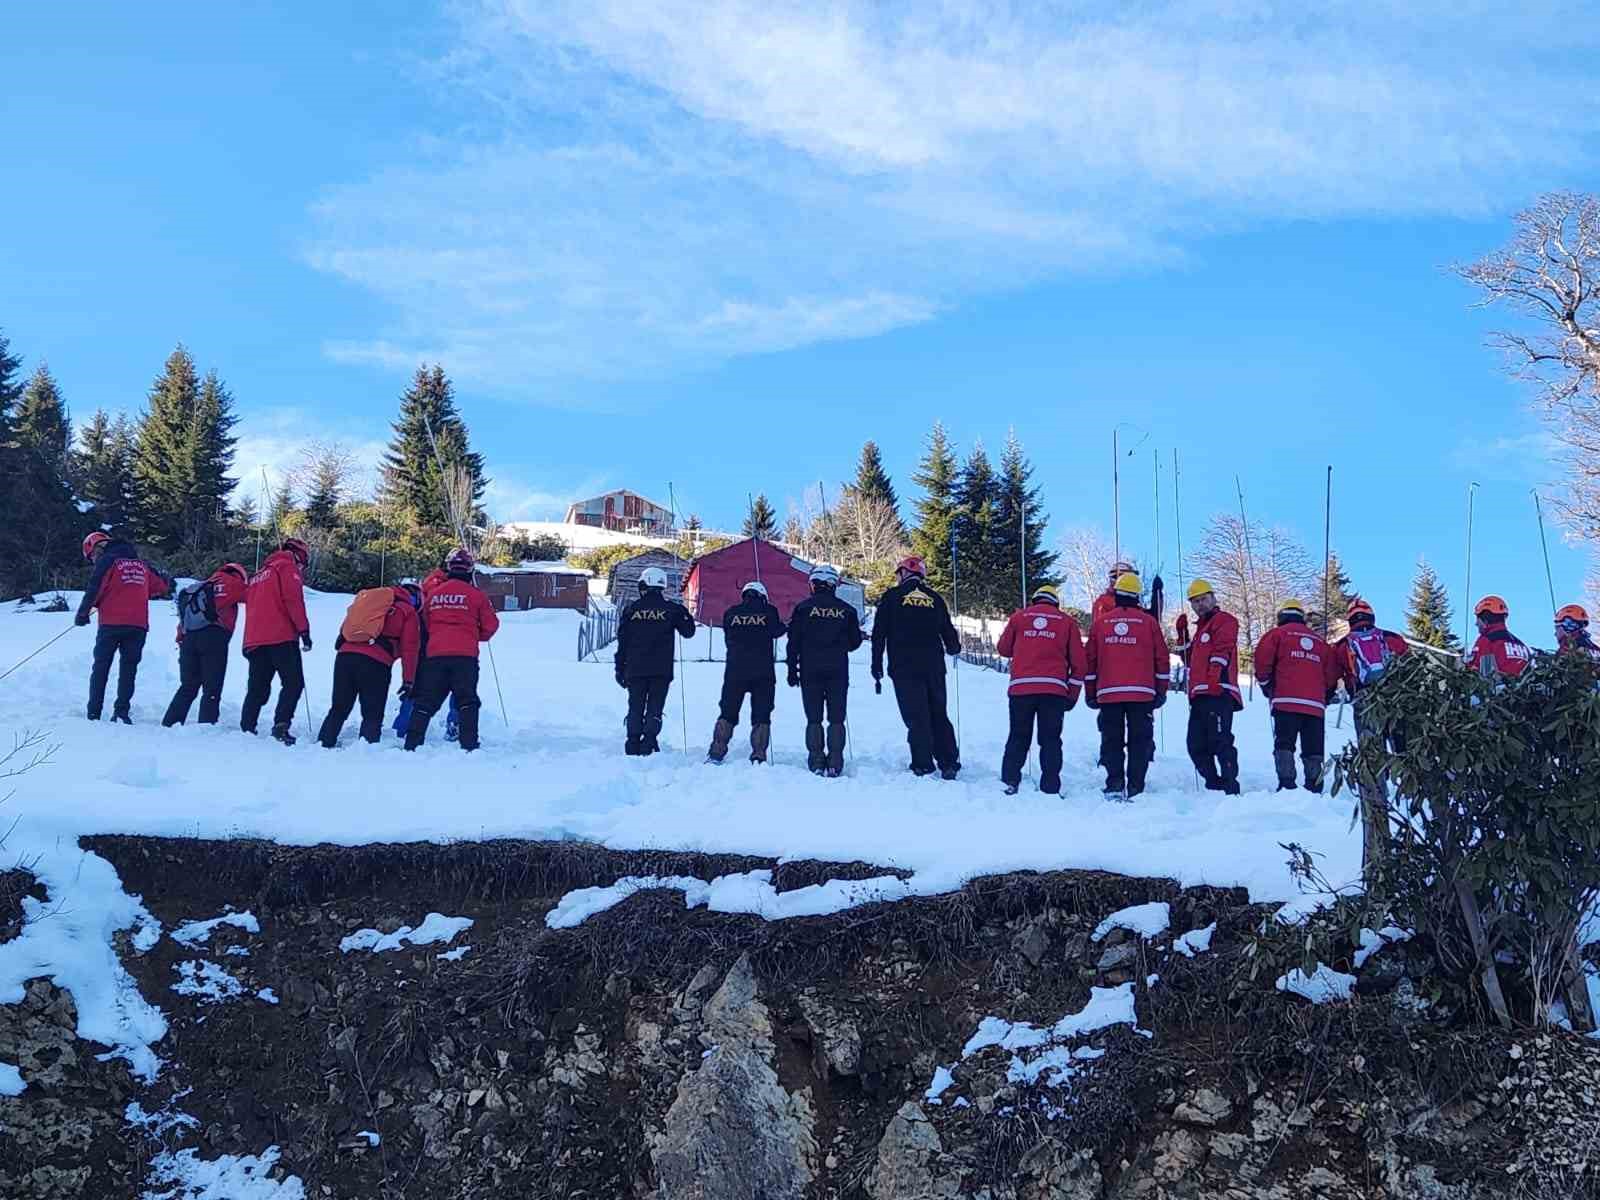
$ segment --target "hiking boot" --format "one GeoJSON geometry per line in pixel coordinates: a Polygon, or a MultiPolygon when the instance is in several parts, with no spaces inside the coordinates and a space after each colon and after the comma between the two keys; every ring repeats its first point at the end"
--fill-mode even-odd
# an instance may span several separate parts
{"type": "Polygon", "coordinates": [[[132,726],[131,716],[126,712],[113,713],[111,720],[114,723],[119,723],[132,726]]]}
{"type": "Polygon", "coordinates": [[[272,729],[271,737],[287,746],[295,745],[296,739],[287,724],[277,725],[275,724],[272,729]]]}
{"type": "Polygon", "coordinates": [[[725,720],[719,719],[715,722],[712,739],[706,756],[713,762],[720,763],[725,759],[734,730],[734,726],[725,720]]]}
{"type": "Polygon", "coordinates": [[[813,773],[820,774],[826,766],[826,760],[824,747],[825,741],[823,727],[820,723],[807,723],[804,736],[807,753],[807,766],[813,773]]]}
{"type": "Polygon", "coordinates": [[[1011,796],[1018,794],[1019,790],[1019,784],[1004,784],[1004,795],[1011,796]]]}
{"type": "Polygon", "coordinates": [[[752,725],[750,741],[751,748],[750,759],[752,763],[762,764],[767,763],[771,732],[769,724],[752,725]]]}
{"type": "Polygon", "coordinates": [[[959,766],[941,768],[939,772],[941,779],[948,781],[952,781],[957,779],[960,770],[959,766]]]}

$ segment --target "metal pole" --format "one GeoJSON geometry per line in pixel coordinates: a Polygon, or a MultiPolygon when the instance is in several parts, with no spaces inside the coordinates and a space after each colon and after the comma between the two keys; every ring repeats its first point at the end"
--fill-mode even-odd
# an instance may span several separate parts
{"type": "Polygon", "coordinates": [[[0,675],[1,681],[32,659],[77,627],[75,624],[70,624],[64,629],[55,635],[45,643],[9,668],[0,675]]]}
{"type": "Polygon", "coordinates": [[[386,498],[380,498],[380,516],[382,527],[382,537],[380,543],[380,571],[378,586],[382,586],[386,575],[386,557],[388,529],[387,520],[388,510],[386,498]]]}
{"type": "Polygon", "coordinates": [[[1114,427],[1113,434],[1113,490],[1114,512],[1114,562],[1121,560],[1120,549],[1120,497],[1119,452],[1118,431],[1114,427]]]}
{"type": "Polygon", "coordinates": [[[260,570],[262,551],[262,540],[267,514],[267,497],[269,491],[265,466],[261,466],[262,485],[261,504],[258,521],[255,572],[260,570]]]}
{"type": "Polygon", "coordinates": [[[1253,619],[1250,593],[1255,585],[1253,559],[1248,521],[1246,516],[1241,482],[1236,474],[1236,490],[1238,495],[1246,556],[1247,578],[1244,589],[1244,597],[1247,623],[1246,632],[1247,642],[1252,652],[1251,680],[1249,690],[1249,699],[1253,703],[1255,672],[1253,657],[1254,640],[1253,635],[1253,619]]]}
{"type": "Polygon", "coordinates": [[[1476,481],[1469,483],[1468,496],[1466,564],[1466,593],[1464,601],[1464,629],[1463,646],[1470,646],[1472,642],[1471,631],[1471,610],[1473,603],[1471,584],[1472,552],[1473,546],[1473,522],[1475,493],[1479,485],[1476,481]]]}
{"type": "Polygon", "coordinates": [[[1542,504],[1537,489],[1531,489],[1535,501],[1542,549],[1549,593],[1552,615],[1557,609],[1553,585],[1553,581],[1548,552],[1548,547],[1542,515],[1542,504]]]}
{"type": "MultiPolygon", "coordinates": [[[[1159,476],[1160,466],[1158,449],[1152,449],[1154,472],[1154,512],[1156,551],[1155,569],[1158,573],[1161,569],[1160,498],[1159,476]]],[[[1158,711],[1158,720],[1161,752],[1165,753],[1164,716],[1164,707],[1158,711]]],[[[1162,615],[1157,612],[1158,634],[1165,645],[1165,634],[1162,615]]],[[[1168,654],[1168,665],[1170,671],[1170,654],[1168,654]]]]}
{"type": "Polygon", "coordinates": [[[1181,508],[1179,482],[1179,465],[1178,450],[1174,447],[1173,456],[1173,464],[1174,480],[1173,485],[1175,520],[1177,543],[1178,570],[1180,586],[1180,592],[1185,594],[1183,598],[1186,602],[1186,591],[1184,579],[1184,565],[1181,547],[1181,508]]]}
{"type": "MultiPolygon", "coordinates": [[[[953,527],[950,532],[950,545],[952,580],[952,605],[957,623],[959,620],[959,579],[957,537],[953,527]]],[[[958,653],[954,667],[956,714],[956,727],[958,738],[958,756],[962,736],[960,689],[959,680],[960,676],[959,667],[962,656],[958,653]]],[[[958,623],[958,638],[964,636],[958,623]]]]}
{"type": "Polygon", "coordinates": [[[1326,642],[1330,632],[1330,618],[1329,607],[1330,603],[1331,541],[1331,483],[1333,470],[1331,463],[1327,468],[1327,476],[1325,498],[1325,551],[1323,597],[1323,611],[1324,639],[1326,642]]]}
{"type": "MultiPolygon", "coordinates": [[[[686,673],[683,668],[683,657],[682,636],[675,631],[675,637],[680,675],[679,686],[682,733],[681,749],[684,756],[688,756],[687,714],[686,705],[686,673]]],[[[669,480],[669,502],[672,508],[675,527],[679,521],[673,484],[669,480]]]]}
{"type": "Polygon", "coordinates": [[[1027,607],[1029,600],[1027,582],[1026,540],[1027,534],[1026,513],[1025,506],[1020,506],[1019,511],[1020,540],[1019,545],[1019,565],[1021,585],[1021,607],[1027,607]]]}

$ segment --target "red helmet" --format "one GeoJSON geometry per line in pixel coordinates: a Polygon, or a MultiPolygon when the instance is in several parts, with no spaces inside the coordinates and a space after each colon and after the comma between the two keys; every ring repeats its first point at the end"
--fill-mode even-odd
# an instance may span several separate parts
{"type": "Polygon", "coordinates": [[[461,572],[471,572],[475,565],[475,559],[471,552],[465,548],[458,547],[449,554],[445,562],[445,570],[450,573],[461,572]]]}
{"type": "Polygon", "coordinates": [[[897,571],[901,571],[916,575],[920,578],[926,578],[927,571],[924,559],[916,555],[908,555],[897,564],[897,571]]]}
{"type": "Polygon", "coordinates": [[[85,560],[92,560],[95,551],[110,541],[109,535],[102,531],[96,530],[87,535],[82,542],[82,550],[85,560]]]}
{"type": "Polygon", "coordinates": [[[1375,619],[1375,614],[1371,604],[1358,597],[1350,602],[1347,612],[1347,619],[1353,621],[1361,616],[1369,619],[1375,619]]]}
{"type": "Polygon", "coordinates": [[[308,565],[310,556],[310,549],[306,542],[298,538],[291,537],[283,540],[279,548],[289,553],[294,557],[302,568],[308,565]]]}
{"type": "Polygon", "coordinates": [[[218,570],[218,573],[227,572],[235,575],[243,582],[248,582],[249,578],[249,573],[241,564],[231,562],[223,564],[218,570]]]}
{"type": "Polygon", "coordinates": [[[1490,594],[1480,599],[1474,609],[1474,616],[1489,616],[1497,618],[1506,618],[1509,614],[1509,610],[1505,601],[1497,595],[1490,594]]]}

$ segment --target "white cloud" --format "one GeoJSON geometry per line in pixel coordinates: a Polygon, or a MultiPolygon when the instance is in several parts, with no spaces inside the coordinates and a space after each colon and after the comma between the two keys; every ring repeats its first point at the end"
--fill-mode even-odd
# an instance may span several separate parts
{"type": "Polygon", "coordinates": [[[539,377],[632,375],[880,332],[924,320],[977,294],[1020,286],[1070,269],[1140,266],[1180,254],[1192,236],[1284,219],[1484,213],[1592,166],[1600,109],[1570,102],[1593,89],[1597,32],[1576,3],[1375,3],[1317,8],[1258,0],[1189,0],[1118,6],[963,0],[897,5],[855,0],[659,0],[488,0],[458,7],[460,40],[425,85],[466,107],[461,127],[420,139],[414,160],[323,195],[309,261],[388,300],[395,319],[371,338],[328,346],[335,358],[393,369],[438,356],[459,376],[518,393],[539,377]]]}

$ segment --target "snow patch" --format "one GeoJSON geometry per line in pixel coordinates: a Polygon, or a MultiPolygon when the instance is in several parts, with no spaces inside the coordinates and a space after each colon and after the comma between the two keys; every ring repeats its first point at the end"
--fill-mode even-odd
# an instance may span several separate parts
{"type": "Polygon", "coordinates": [[[161,922],[146,912],[139,920],[131,940],[132,948],[142,956],[158,944],[162,929],[161,922]]]}
{"type": "Polygon", "coordinates": [[[150,1178],[155,1185],[146,1191],[143,1200],[304,1200],[306,1193],[301,1179],[289,1175],[281,1181],[272,1180],[269,1173],[277,1164],[280,1154],[279,1147],[269,1146],[260,1156],[225,1155],[210,1161],[201,1160],[193,1149],[158,1154],[150,1163],[150,1178]],[[158,1186],[173,1190],[157,1190],[158,1186]]]}
{"type": "Polygon", "coordinates": [[[1114,929],[1124,929],[1137,934],[1146,939],[1154,937],[1166,931],[1170,924],[1170,905],[1165,902],[1151,902],[1122,909],[1105,918],[1097,927],[1092,936],[1092,941],[1099,942],[1114,929]]]}
{"type": "Polygon", "coordinates": [[[177,994],[195,996],[202,1003],[217,1003],[235,999],[244,993],[244,985],[236,978],[214,963],[206,960],[187,960],[174,965],[181,979],[170,987],[177,994]]]}
{"type": "Polygon", "coordinates": [[[451,950],[439,953],[435,956],[441,960],[453,962],[460,961],[472,948],[470,944],[466,944],[451,950]]]}
{"type": "Polygon", "coordinates": [[[1333,906],[1340,897],[1335,893],[1329,892],[1312,892],[1302,894],[1281,906],[1275,915],[1275,919],[1282,924],[1292,926],[1302,925],[1317,913],[1333,906]]]}
{"type": "Polygon", "coordinates": [[[256,998],[268,1004],[276,1005],[280,1003],[279,998],[271,987],[266,987],[257,991],[256,998]]]}
{"type": "Polygon", "coordinates": [[[17,1066],[0,1061],[0,1096],[19,1096],[24,1090],[26,1085],[17,1066]]]}
{"type": "Polygon", "coordinates": [[[867,904],[905,899],[920,892],[913,884],[896,876],[881,876],[859,881],[833,880],[780,893],[771,885],[772,870],[764,869],[715,877],[709,882],[691,876],[628,876],[609,886],[578,889],[566,894],[545,919],[551,929],[572,928],[593,916],[610,909],[639,891],[658,888],[682,891],[686,908],[707,907],[710,911],[754,915],[770,921],[831,914],[867,904]]]}
{"type": "MultiPolygon", "coordinates": [[[[128,1124],[141,1129],[150,1137],[159,1139],[175,1129],[198,1128],[199,1122],[195,1117],[174,1109],[165,1109],[152,1113],[145,1110],[138,1101],[128,1102],[124,1110],[124,1119],[128,1124]]],[[[190,1089],[186,1089],[174,1097],[174,1101],[189,1093],[190,1089]]]]}
{"type": "Polygon", "coordinates": [[[1203,928],[1189,931],[1174,941],[1172,949],[1182,956],[1193,958],[1199,953],[1208,952],[1217,927],[1216,921],[1203,928]]]}
{"type": "Polygon", "coordinates": [[[1413,936],[1412,932],[1393,925],[1389,925],[1376,932],[1363,928],[1359,933],[1360,945],[1353,957],[1353,964],[1359,971],[1374,954],[1389,945],[1409,940],[1413,936]]]}
{"type": "Polygon", "coordinates": [[[925,1093],[925,1099],[930,1102],[939,1102],[943,1094],[954,1082],[954,1076],[952,1068],[940,1065],[936,1069],[935,1073],[931,1082],[925,1093]]]}
{"type": "Polygon", "coordinates": [[[198,944],[206,944],[214,930],[224,925],[235,927],[251,934],[258,934],[260,930],[259,923],[252,913],[246,912],[229,912],[214,918],[186,922],[171,932],[172,939],[182,945],[192,947],[198,944]]]}
{"type": "Polygon", "coordinates": [[[375,1148],[381,1144],[381,1138],[380,1134],[374,1131],[360,1131],[355,1135],[359,1138],[365,1139],[370,1147],[375,1148]]]}
{"type": "Polygon", "coordinates": [[[1277,990],[1298,995],[1316,1004],[1348,1001],[1357,982],[1355,976],[1336,971],[1319,962],[1314,972],[1308,975],[1298,967],[1276,980],[1277,990]]]}
{"type": "Polygon", "coordinates": [[[473,919],[464,917],[449,917],[431,911],[418,927],[403,926],[393,933],[386,935],[375,929],[366,928],[344,937],[339,944],[342,953],[360,950],[382,953],[398,950],[407,944],[418,946],[450,942],[456,936],[474,924],[473,919]]]}

